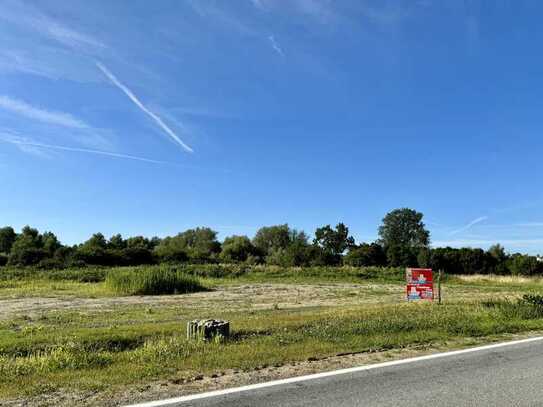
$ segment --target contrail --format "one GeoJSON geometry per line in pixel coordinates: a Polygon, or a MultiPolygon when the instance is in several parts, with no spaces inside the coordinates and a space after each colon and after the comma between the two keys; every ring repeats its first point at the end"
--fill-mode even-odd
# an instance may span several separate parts
{"type": "Polygon", "coordinates": [[[134,104],[139,107],[142,111],[148,115],[161,127],[164,132],[187,151],[193,153],[193,149],[186,144],[164,123],[162,119],[150,110],[135,96],[133,92],[118,80],[104,65],[99,62],[96,62],[96,65],[109,80],[116,86],[123,91],[134,104]]]}
{"type": "Polygon", "coordinates": [[[0,141],[16,145],[29,146],[52,149],[67,151],[88,153],[107,156],[117,158],[127,159],[141,161],[156,164],[176,165],[176,164],[165,161],[156,160],[142,157],[106,151],[64,146],[46,144],[34,142],[30,142],[17,140],[0,138],[0,141]]]}
{"type": "Polygon", "coordinates": [[[488,216],[481,216],[483,217],[479,217],[468,223],[468,224],[461,228],[453,231],[450,234],[452,235],[465,231],[469,229],[473,226],[488,219],[488,216]]]}

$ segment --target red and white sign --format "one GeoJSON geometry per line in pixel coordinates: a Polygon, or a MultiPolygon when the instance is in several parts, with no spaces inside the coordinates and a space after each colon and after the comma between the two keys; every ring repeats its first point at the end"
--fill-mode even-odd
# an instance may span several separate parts
{"type": "Polygon", "coordinates": [[[433,291],[433,273],[431,269],[406,268],[406,284],[407,282],[406,294],[408,300],[433,300],[434,296],[433,291]]]}

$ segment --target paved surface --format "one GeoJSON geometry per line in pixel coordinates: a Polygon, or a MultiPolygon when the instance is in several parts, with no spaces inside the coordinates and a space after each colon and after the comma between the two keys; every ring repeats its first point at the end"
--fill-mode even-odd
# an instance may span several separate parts
{"type": "Polygon", "coordinates": [[[191,406],[197,407],[292,406],[326,407],[333,406],[347,407],[362,406],[399,406],[403,407],[418,406],[491,406],[495,407],[526,406],[543,406],[543,340],[506,347],[382,368],[284,385],[280,385],[261,389],[175,404],[182,407],[191,406]]]}

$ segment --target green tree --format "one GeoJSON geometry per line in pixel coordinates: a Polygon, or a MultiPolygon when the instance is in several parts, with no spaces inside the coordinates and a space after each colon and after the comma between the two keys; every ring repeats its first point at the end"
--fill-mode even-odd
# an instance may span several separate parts
{"type": "Polygon", "coordinates": [[[529,276],[536,275],[543,275],[543,264],[538,258],[534,256],[524,255],[516,253],[511,256],[508,262],[510,271],[514,275],[525,275],[529,276]]]}
{"type": "Polygon", "coordinates": [[[189,258],[188,259],[187,249],[183,241],[175,237],[167,237],[162,239],[158,245],[154,249],[154,254],[156,255],[160,262],[173,263],[180,263],[187,262],[189,258]]]}
{"type": "Polygon", "coordinates": [[[220,252],[221,246],[217,239],[217,233],[209,228],[196,228],[187,230],[173,237],[168,237],[162,240],[155,249],[156,254],[165,261],[185,261],[182,259],[186,258],[195,263],[202,263],[210,261],[214,261],[220,252]]]}
{"type": "Polygon", "coordinates": [[[108,265],[115,265],[115,261],[113,261],[108,250],[108,242],[102,233],[95,233],[88,240],[78,247],[74,256],[74,262],[77,264],[108,265]]]}
{"type": "Polygon", "coordinates": [[[124,247],[121,251],[124,263],[129,265],[152,264],[157,262],[153,251],[156,246],[154,242],[142,236],[128,237],[125,242],[124,247]]]}
{"type": "Polygon", "coordinates": [[[463,274],[489,274],[494,270],[493,265],[494,263],[492,257],[488,253],[483,250],[479,248],[461,248],[458,252],[460,266],[463,274]]]}
{"type": "Polygon", "coordinates": [[[256,250],[250,239],[246,236],[233,236],[225,238],[225,239],[222,245],[222,250],[220,256],[221,260],[228,262],[244,262],[251,256],[255,256],[256,250]]]}
{"type": "Polygon", "coordinates": [[[389,264],[393,266],[405,266],[416,265],[418,256],[420,249],[428,247],[430,242],[429,235],[422,220],[424,214],[408,208],[401,208],[389,212],[383,219],[382,224],[379,228],[379,242],[383,247],[386,253],[389,264]]]}
{"type": "Polygon", "coordinates": [[[41,237],[42,245],[43,243],[43,248],[49,257],[52,257],[57,250],[62,246],[58,239],[56,235],[51,232],[44,232],[42,236],[41,237]]]}
{"type": "Polygon", "coordinates": [[[268,256],[273,252],[282,249],[286,249],[289,245],[291,241],[290,229],[287,223],[282,225],[269,226],[260,228],[253,239],[253,244],[263,256],[268,256]]]}
{"type": "Polygon", "coordinates": [[[409,267],[418,266],[419,262],[419,256],[420,250],[416,248],[406,246],[396,245],[389,245],[384,249],[386,254],[387,260],[387,265],[394,267],[409,267]]]}
{"type": "Polygon", "coordinates": [[[339,264],[341,261],[341,257],[346,250],[354,245],[354,238],[350,236],[348,227],[342,223],[339,223],[334,230],[330,225],[328,225],[316,229],[314,242],[314,245],[321,247],[324,252],[332,260],[332,264],[339,264]]]}
{"type": "Polygon", "coordinates": [[[386,255],[381,245],[374,243],[369,244],[363,243],[358,246],[353,246],[348,252],[344,259],[345,264],[357,267],[372,266],[385,266],[387,261],[386,255]]]}
{"type": "Polygon", "coordinates": [[[494,268],[496,274],[507,274],[509,271],[507,267],[507,261],[509,257],[505,251],[504,247],[499,244],[495,244],[488,249],[488,254],[490,258],[494,260],[494,268]]]}
{"type": "Polygon", "coordinates": [[[309,265],[311,260],[311,254],[308,236],[302,231],[298,231],[294,229],[290,231],[290,241],[288,247],[284,251],[281,262],[281,264],[287,267],[292,266],[300,267],[309,265]]]}
{"type": "Polygon", "coordinates": [[[217,239],[217,232],[207,227],[200,227],[193,229],[189,229],[178,236],[186,248],[190,260],[194,262],[206,262],[214,259],[220,252],[221,246],[217,239]]]}
{"type": "Polygon", "coordinates": [[[308,265],[310,260],[310,246],[308,242],[308,238],[305,232],[294,229],[290,229],[287,225],[287,233],[280,233],[285,237],[289,239],[281,239],[281,245],[273,245],[267,252],[265,260],[267,264],[278,265],[286,267],[308,265]]]}
{"type": "Polygon", "coordinates": [[[123,238],[121,234],[115,234],[110,238],[108,242],[107,247],[111,249],[120,250],[124,249],[127,247],[127,243],[123,238]]]}
{"type": "Polygon", "coordinates": [[[0,228],[0,253],[2,253],[9,254],[9,253],[14,242],[16,238],[16,234],[13,228],[8,226],[6,227],[0,228]]]}
{"type": "Polygon", "coordinates": [[[127,238],[126,243],[126,247],[129,248],[145,248],[151,250],[156,246],[149,239],[142,236],[133,236],[135,237],[131,237],[127,238]]]}
{"type": "Polygon", "coordinates": [[[47,254],[43,248],[43,243],[40,235],[37,229],[32,228],[28,226],[25,226],[20,234],[16,238],[11,248],[10,254],[8,258],[8,265],[26,266],[38,264],[41,260],[45,258],[47,254]]]}
{"type": "Polygon", "coordinates": [[[108,247],[108,243],[105,237],[102,233],[96,233],[92,235],[90,239],[83,243],[82,247],[86,249],[95,249],[93,250],[100,249],[104,250],[108,247]]]}

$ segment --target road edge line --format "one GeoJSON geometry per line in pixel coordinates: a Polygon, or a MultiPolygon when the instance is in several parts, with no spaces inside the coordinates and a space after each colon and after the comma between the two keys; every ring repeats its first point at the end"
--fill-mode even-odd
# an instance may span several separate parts
{"type": "Polygon", "coordinates": [[[423,361],[470,353],[515,345],[539,341],[543,340],[543,336],[539,336],[525,339],[503,342],[458,350],[438,353],[415,357],[359,366],[331,371],[277,380],[249,385],[233,388],[224,389],[167,399],[128,405],[124,407],[158,407],[167,406],[173,404],[243,392],[281,385],[285,384],[289,384],[346,374],[394,366],[423,361]]]}

